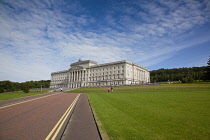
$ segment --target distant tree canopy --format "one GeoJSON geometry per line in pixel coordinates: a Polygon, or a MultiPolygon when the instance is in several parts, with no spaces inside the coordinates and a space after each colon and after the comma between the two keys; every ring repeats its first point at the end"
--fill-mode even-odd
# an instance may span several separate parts
{"type": "Polygon", "coordinates": [[[159,82],[176,81],[182,81],[184,83],[190,83],[196,81],[210,80],[210,79],[206,77],[207,67],[205,66],[201,67],[194,67],[190,68],[168,69],[163,69],[163,68],[158,70],[154,70],[150,72],[150,79],[152,83],[155,82],[159,82]]]}
{"type": "Polygon", "coordinates": [[[18,91],[22,90],[27,91],[26,89],[29,88],[41,88],[41,84],[43,88],[49,88],[50,84],[50,80],[42,80],[40,81],[29,81],[22,83],[7,81],[0,81],[0,91],[3,92],[18,91]]]}
{"type": "Polygon", "coordinates": [[[210,80],[210,56],[209,59],[207,63],[207,67],[205,75],[205,80],[210,80]]]}

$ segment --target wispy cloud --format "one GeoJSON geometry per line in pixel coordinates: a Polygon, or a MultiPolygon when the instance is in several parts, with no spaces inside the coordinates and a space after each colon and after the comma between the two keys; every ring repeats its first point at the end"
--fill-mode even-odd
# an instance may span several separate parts
{"type": "Polygon", "coordinates": [[[148,67],[173,57],[177,51],[210,41],[206,35],[201,32],[194,32],[195,29],[209,22],[210,14],[210,2],[207,0],[202,1],[190,0],[166,1],[161,0],[153,1],[137,1],[128,3],[127,1],[119,3],[112,3],[101,15],[100,19],[90,14],[89,9],[81,5],[79,1],[69,0],[70,1],[42,0],[43,1],[35,0],[30,1],[24,0],[16,1],[14,0],[0,1],[0,54],[1,61],[0,80],[7,80],[20,81],[31,80],[50,79],[50,72],[61,70],[68,69],[70,63],[74,62],[80,57],[97,61],[100,63],[109,62],[120,60],[129,60],[148,67]],[[196,35],[199,34],[199,39],[196,35]]]}

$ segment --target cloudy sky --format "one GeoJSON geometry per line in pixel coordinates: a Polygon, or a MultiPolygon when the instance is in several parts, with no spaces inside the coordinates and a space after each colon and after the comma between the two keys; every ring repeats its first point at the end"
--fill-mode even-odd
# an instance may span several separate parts
{"type": "Polygon", "coordinates": [[[124,60],[130,61],[146,67],[150,70],[154,70],[162,68],[176,68],[200,66],[205,66],[210,55],[210,0],[0,0],[0,80],[7,80],[19,82],[34,80],[45,80],[50,79],[51,72],[65,70],[69,69],[71,63],[78,61],[80,57],[84,60],[93,60],[99,63],[103,63],[124,60]]]}

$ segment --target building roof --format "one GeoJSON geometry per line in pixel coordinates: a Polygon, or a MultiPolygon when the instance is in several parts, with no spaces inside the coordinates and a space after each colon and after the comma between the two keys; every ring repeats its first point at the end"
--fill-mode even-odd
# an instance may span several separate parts
{"type": "Polygon", "coordinates": [[[79,61],[71,64],[70,66],[72,67],[73,66],[77,66],[78,65],[90,63],[95,64],[97,65],[98,63],[94,61],[90,60],[86,60],[82,61],[80,58],[79,61]]]}

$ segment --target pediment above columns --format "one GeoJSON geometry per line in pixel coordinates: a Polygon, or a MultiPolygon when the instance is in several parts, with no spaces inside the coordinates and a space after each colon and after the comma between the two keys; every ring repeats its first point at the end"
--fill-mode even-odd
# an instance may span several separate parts
{"type": "Polygon", "coordinates": [[[72,67],[71,66],[70,71],[79,70],[86,70],[82,67],[80,66],[74,66],[76,67],[72,67]]]}

